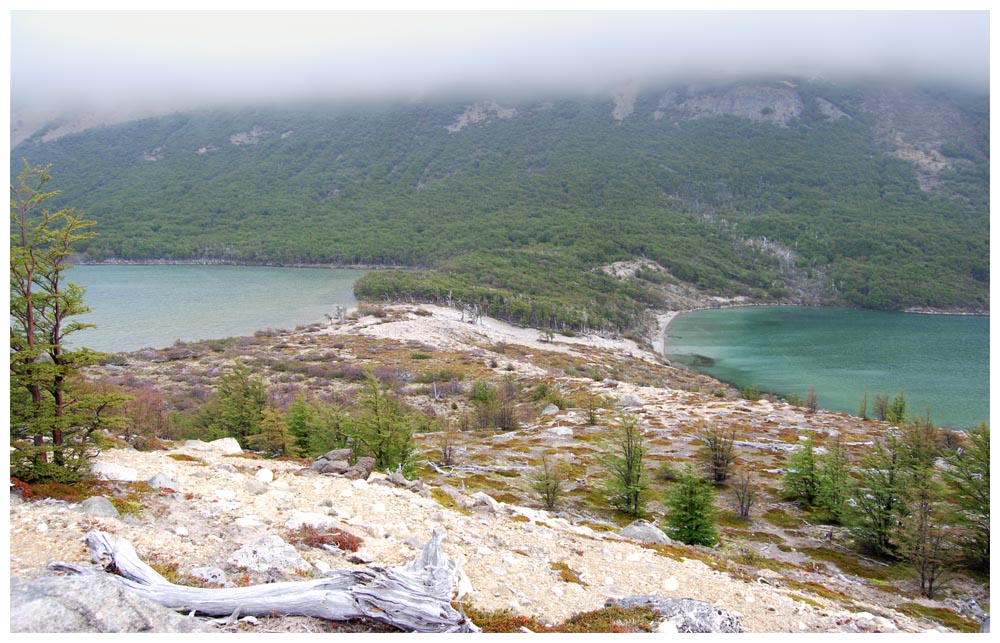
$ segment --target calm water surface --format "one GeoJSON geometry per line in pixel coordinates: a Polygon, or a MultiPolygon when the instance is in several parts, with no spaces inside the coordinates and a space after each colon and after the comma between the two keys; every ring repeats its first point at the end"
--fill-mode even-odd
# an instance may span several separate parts
{"type": "Polygon", "coordinates": [[[678,316],[668,327],[664,344],[668,359],[741,387],[752,385],[781,396],[795,393],[804,398],[809,387],[815,388],[821,408],[856,414],[866,389],[870,406],[875,393],[895,394],[904,391],[909,412],[923,413],[927,408],[935,425],[963,428],[989,420],[989,317],[924,315],[848,309],[792,307],[747,307],[696,311],[678,316]]]}
{"type": "Polygon", "coordinates": [[[325,314],[334,314],[336,306],[354,307],[353,284],[365,271],[343,269],[176,265],[95,265],[73,267],[69,273],[70,281],[86,287],[85,302],[93,311],[78,318],[82,322],[97,324],[97,328],[80,331],[71,336],[71,343],[109,352],[130,351],[145,347],[160,348],[169,346],[177,340],[190,341],[248,335],[263,328],[293,328],[298,325],[326,321],[325,314]]]}

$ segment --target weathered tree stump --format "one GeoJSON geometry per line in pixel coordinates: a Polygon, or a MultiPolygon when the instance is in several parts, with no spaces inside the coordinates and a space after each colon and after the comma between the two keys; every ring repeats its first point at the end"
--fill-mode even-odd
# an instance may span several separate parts
{"type": "MultiPolygon", "coordinates": [[[[459,565],[445,558],[441,550],[442,532],[435,532],[419,556],[407,566],[386,569],[374,566],[362,569],[343,569],[319,580],[275,583],[247,587],[210,589],[174,585],[141,560],[130,542],[99,531],[90,531],[85,539],[94,563],[107,572],[117,572],[121,576],[109,575],[115,581],[142,596],[175,610],[215,616],[244,615],[263,616],[277,614],[292,616],[310,616],[336,621],[365,618],[385,623],[404,631],[427,632],[475,632],[480,630],[450,603],[459,575],[459,565]]],[[[76,573],[100,573],[89,567],[63,562],[52,562],[49,568],[76,573]]]]}

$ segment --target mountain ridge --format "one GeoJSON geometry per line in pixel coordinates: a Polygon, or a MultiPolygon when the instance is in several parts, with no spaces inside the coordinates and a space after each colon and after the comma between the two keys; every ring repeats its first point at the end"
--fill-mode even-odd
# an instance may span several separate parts
{"type": "Polygon", "coordinates": [[[12,151],[12,161],[52,162],[64,204],[78,206],[98,221],[101,237],[83,250],[87,260],[195,259],[255,263],[372,264],[426,269],[419,277],[380,271],[358,285],[361,297],[432,300],[450,293],[515,321],[580,328],[582,315],[619,332],[640,325],[641,307],[658,307],[655,293],[644,280],[614,281],[600,274],[600,265],[648,258],[678,281],[717,295],[742,296],[765,302],[816,303],[894,309],[988,310],[988,105],[981,98],[914,89],[842,86],[784,79],[718,85],[647,88],[630,85],[590,98],[435,101],[366,107],[289,107],[182,113],[97,128],[52,139],[41,129],[12,151]],[[531,320],[512,303],[520,297],[553,311],[531,320]]]}

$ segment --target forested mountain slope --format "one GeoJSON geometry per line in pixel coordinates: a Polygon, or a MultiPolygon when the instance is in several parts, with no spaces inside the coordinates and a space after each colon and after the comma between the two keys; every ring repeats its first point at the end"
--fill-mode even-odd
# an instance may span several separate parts
{"type": "Polygon", "coordinates": [[[677,280],[716,294],[743,295],[766,301],[839,304],[891,309],[914,307],[986,311],[989,304],[989,195],[988,97],[783,80],[714,86],[626,87],[598,96],[530,100],[424,101],[388,106],[302,106],[177,114],[54,136],[71,128],[56,122],[22,142],[10,154],[15,175],[24,157],[34,164],[51,162],[60,199],[96,219],[100,236],[81,249],[90,260],[218,260],[242,262],[376,264],[421,270],[376,270],[358,284],[358,294],[371,298],[461,299],[486,306],[494,316],[542,326],[630,330],[660,298],[656,286],[677,280]],[[644,257],[663,267],[623,282],[602,272],[601,265],[644,257]]]}

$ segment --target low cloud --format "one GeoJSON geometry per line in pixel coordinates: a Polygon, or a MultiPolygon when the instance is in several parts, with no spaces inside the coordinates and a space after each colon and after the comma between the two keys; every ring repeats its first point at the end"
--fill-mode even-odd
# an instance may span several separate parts
{"type": "Polygon", "coordinates": [[[690,80],[756,74],[789,74],[830,78],[885,77],[987,89],[989,76],[989,13],[984,12],[290,12],[14,12],[12,16],[11,98],[13,110],[114,109],[157,110],[254,101],[407,99],[440,92],[512,93],[597,91],[623,81],[690,80]]]}

